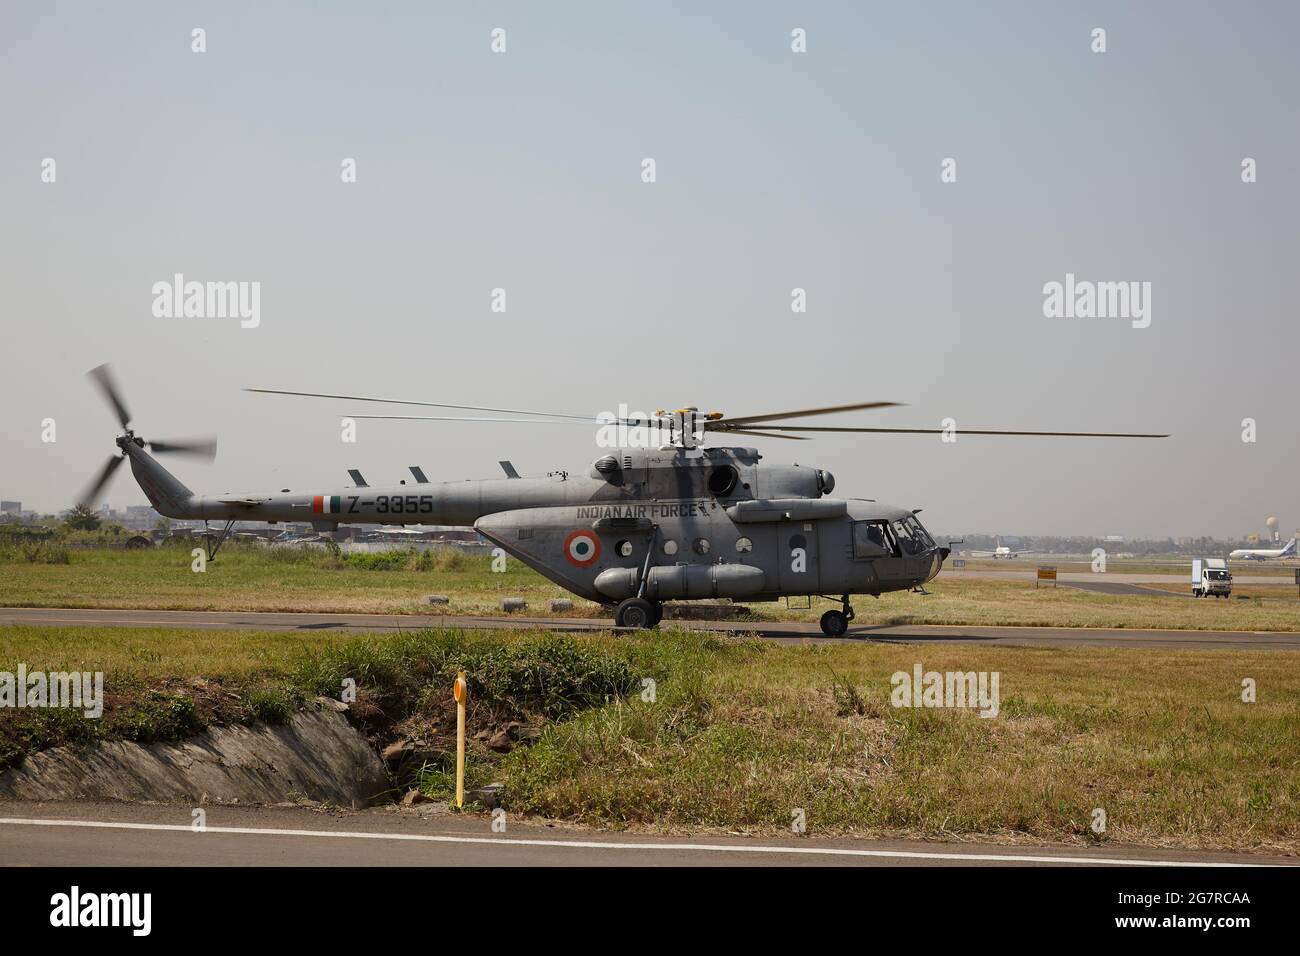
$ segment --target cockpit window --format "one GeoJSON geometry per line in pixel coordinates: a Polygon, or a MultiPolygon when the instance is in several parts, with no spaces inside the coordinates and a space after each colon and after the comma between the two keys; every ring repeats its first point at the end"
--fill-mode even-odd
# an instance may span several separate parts
{"type": "Polygon", "coordinates": [[[888,556],[892,554],[892,548],[889,543],[884,523],[876,521],[858,521],[853,524],[853,554],[855,559],[865,559],[888,556]]]}
{"type": "Polygon", "coordinates": [[[892,527],[903,554],[907,556],[918,556],[935,546],[933,541],[917,519],[913,516],[909,516],[903,519],[893,522],[892,527]]]}

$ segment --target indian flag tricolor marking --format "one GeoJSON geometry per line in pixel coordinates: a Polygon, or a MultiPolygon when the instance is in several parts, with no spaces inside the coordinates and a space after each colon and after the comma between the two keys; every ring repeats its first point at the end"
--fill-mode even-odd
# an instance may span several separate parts
{"type": "Polygon", "coordinates": [[[341,513],[341,496],[315,496],[313,499],[312,509],[314,513],[327,514],[341,513]]]}

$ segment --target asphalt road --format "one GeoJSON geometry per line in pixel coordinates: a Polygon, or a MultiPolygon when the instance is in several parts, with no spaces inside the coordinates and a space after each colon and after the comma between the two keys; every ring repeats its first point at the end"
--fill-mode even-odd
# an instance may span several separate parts
{"type": "MultiPolygon", "coordinates": [[[[863,625],[851,627],[846,638],[828,639],[814,622],[750,623],[722,621],[675,621],[683,628],[734,633],[754,633],[777,642],[794,643],[854,642],[864,640],[900,643],[963,642],[1020,646],[1101,646],[1210,649],[1300,649],[1300,632],[1209,631],[1033,627],[912,625],[863,625]]],[[[15,624],[65,626],[167,627],[223,630],[392,632],[435,626],[473,628],[538,628],[574,632],[611,629],[612,621],[605,619],[552,618],[501,616],[326,614],[318,613],[31,608],[0,608],[0,626],[15,624]]]]}
{"type": "Polygon", "coordinates": [[[1126,596],[1152,596],[1170,598],[1191,598],[1190,587],[1186,593],[1169,591],[1145,586],[1138,584],[1109,581],[1094,580],[1086,581],[1075,580],[1067,581],[1062,580],[1058,582],[1060,586],[1073,588],[1098,593],[1126,596]]]}
{"type": "Polygon", "coordinates": [[[1297,865],[1295,858],[1233,853],[1123,847],[1085,848],[1008,844],[820,839],[813,832],[756,839],[731,835],[665,836],[572,829],[505,820],[505,832],[494,833],[488,816],[455,815],[425,807],[330,812],[298,807],[206,807],[206,832],[194,832],[190,807],[122,804],[34,804],[0,800],[0,863],[12,866],[463,866],[486,865],[509,866],[760,866],[764,865],[907,866],[1093,865],[1142,869],[1153,866],[1297,865]]]}

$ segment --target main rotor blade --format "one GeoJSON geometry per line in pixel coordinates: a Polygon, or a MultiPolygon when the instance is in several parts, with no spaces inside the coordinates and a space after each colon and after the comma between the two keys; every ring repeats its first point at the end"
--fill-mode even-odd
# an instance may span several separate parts
{"type": "Polygon", "coordinates": [[[125,458],[121,456],[114,456],[109,459],[104,467],[92,482],[77,499],[77,503],[87,508],[91,507],[101,491],[109,481],[117,468],[121,465],[125,458]]]}
{"type": "Polygon", "coordinates": [[[765,429],[785,431],[814,432],[883,433],[914,434],[943,434],[949,432],[960,435],[1055,437],[1138,438],[1168,438],[1169,434],[1032,431],[975,429],[955,427],[951,430],[940,428],[899,428],[765,425],[765,429]]]}
{"type": "Polygon", "coordinates": [[[769,438],[776,438],[790,440],[809,440],[809,439],[799,436],[770,433],[765,431],[733,429],[725,432],[726,435],[742,435],[769,438]]]}
{"type": "Polygon", "coordinates": [[[836,406],[748,416],[726,417],[705,423],[705,428],[711,430],[725,429],[732,425],[742,426],[775,420],[831,414],[843,412],[891,407],[898,407],[901,403],[883,401],[836,406]]]}
{"type": "Polygon", "coordinates": [[[576,420],[551,420],[535,418],[509,418],[454,416],[413,416],[391,415],[352,415],[347,417],[358,419],[377,420],[423,421],[449,421],[499,423],[546,424],[559,425],[582,425],[595,426],[599,424],[593,419],[580,421],[576,420]]]}
{"type": "Polygon", "coordinates": [[[585,421],[594,421],[594,416],[585,416],[514,409],[477,406],[460,404],[399,400],[361,396],[282,390],[250,387],[243,390],[250,392],[308,397],[314,397],[393,404],[480,411],[508,414],[570,419],[585,421]]]}
{"type": "Polygon", "coordinates": [[[105,363],[91,370],[87,375],[100,389],[106,399],[113,408],[123,429],[128,430],[131,417],[121,397],[109,365],[105,363]]]}
{"type": "Polygon", "coordinates": [[[164,454],[186,454],[198,456],[211,460],[215,458],[217,447],[217,439],[214,435],[187,439],[178,439],[167,441],[147,441],[152,452],[164,454]]]}

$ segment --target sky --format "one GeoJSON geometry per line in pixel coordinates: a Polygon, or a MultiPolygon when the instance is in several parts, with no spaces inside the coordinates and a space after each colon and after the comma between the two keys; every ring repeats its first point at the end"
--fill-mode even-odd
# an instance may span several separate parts
{"type": "MultiPolygon", "coordinates": [[[[1285,532],[1300,525],[1295,388],[1300,328],[1295,281],[1300,254],[1300,58],[1293,53],[1300,8],[1291,3],[382,3],[6,3],[0,10],[0,355],[0,496],[46,512],[67,507],[111,452],[118,427],[83,373],[111,361],[143,437],[217,433],[216,462],[167,461],[177,476],[201,494],[342,486],[354,466],[373,484],[394,483],[415,463],[434,481],[496,476],[505,457],[524,474],[583,469],[599,454],[594,429],[448,422],[359,422],[356,443],[342,442],[341,416],[375,408],[243,392],[255,386],[578,413],[694,406],[739,415],[882,399],[907,405],[808,423],[957,428],[957,437],[832,435],[803,443],[749,438],[771,462],[818,465],[835,473],[838,493],[922,509],[927,525],[948,532],[1160,536],[1247,534],[1276,514],[1285,532]],[[154,285],[179,273],[192,282],[259,282],[259,320],[157,315],[154,285]],[[1045,284],[1076,280],[1150,283],[1149,318],[1046,316],[1045,284]],[[979,438],[961,428],[1170,432],[1160,441],[979,438]],[[805,290],[806,312],[792,312],[792,289],[805,290]],[[505,312],[493,312],[493,289],[505,289],[505,312]]],[[[146,502],[124,469],[104,496],[117,507],[146,502]]]]}

